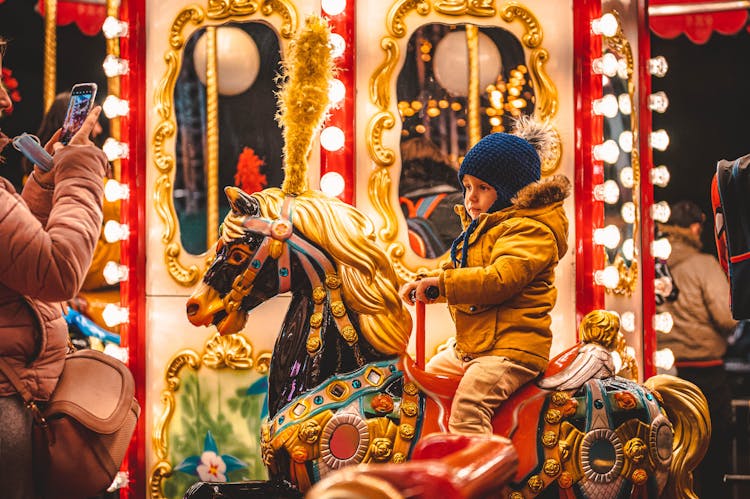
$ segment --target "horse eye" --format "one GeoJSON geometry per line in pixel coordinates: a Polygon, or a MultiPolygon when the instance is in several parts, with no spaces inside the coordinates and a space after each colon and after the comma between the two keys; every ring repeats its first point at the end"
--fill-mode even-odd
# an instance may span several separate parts
{"type": "Polygon", "coordinates": [[[229,263],[233,264],[238,265],[242,263],[250,256],[249,253],[244,250],[239,248],[235,248],[229,253],[228,259],[229,263]]]}

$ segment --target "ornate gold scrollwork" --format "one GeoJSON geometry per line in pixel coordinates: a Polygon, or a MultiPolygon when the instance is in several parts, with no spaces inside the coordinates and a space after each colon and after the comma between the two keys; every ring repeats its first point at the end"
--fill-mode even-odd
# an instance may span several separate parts
{"type": "MultiPolygon", "coordinates": [[[[205,264],[185,266],[179,259],[183,249],[180,242],[175,240],[177,233],[177,217],[174,206],[172,177],[175,167],[175,159],[173,154],[167,151],[167,145],[176,132],[176,123],[173,115],[174,91],[186,37],[184,31],[187,25],[192,24],[197,28],[209,21],[213,23],[230,20],[249,20],[261,14],[266,17],[277,13],[282,19],[280,33],[283,38],[290,39],[298,26],[298,16],[293,3],[289,0],[208,0],[207,9],[197,5],[187,6],[178,13],[169,29],[168,41],[170,47],[164,57],[166,70],[155,91],[154,102],[159,119],[155,126],[152,138],[153,162],[159,173],[154,194],[154,203],[156,211],[164,226],[162,241],[165,246],[165,261],[169,275],[179,284],[187,287],[195,284],[205,268],[205,264]]],[[[208,126],[207,131],[207,142],[217,140],[219,132],[217,126],[208,126]]],[[[208,175],[217,175],[217,172],[209,172],[208,175]]]]}
{"type": "Polygon", "coordinates": [[[203,367],[216,370],[224,369],[243,370],[253,369],[264,376],[268,370],[271,352],[260,353],[254,361],[252,357],[253,346],[240,334],[222,336],[217,333],[206,342],[202,353],[187,349],[179,352],[172,357],[167,366],[165,374],[165,388],[160,395],[164,410],[155,423],[152,434],[152,445],[158,461],[152,467],[149,480],[149,499],[164,499],[163,481],[171,476],[173,468],[169,458],[169,427],[175,412],[176,404],[175,394],[180,388],[182,371],[186,367],[196,371],[203,367]]]}
{"type": "MultiPolygon", "coordinates": [[[[407,251],[403,243],[397,241],[399,227],[396,209],[392,206],[391,195],[392,181],[389,167],[395,163],[397,153],[383,145],[384,133],[396,126],[395,114],[390,110],[391,96],[391,78],[399,56],[397,41],[407,35],[406,19],[415,14],[425,16],[433,10],[441,15],[450,16],[455,20],[456,16],[486,18],[498,15],[493,1],[441,0],[398,0],[393,3],[386,16],[387,35],[380,39],[385,58],[369,79],[370,100],[377,108],[377,112],[369,119],[366,131],[366,141],[369,157],[378,166],[369,177],[368,194],[377,214],[381,217],[383,225],[377,235],[388,247],[387,251],[400,278],[411,281],[417,273],[437,264],[437,261],[416,268],[406,261],[407,251]]],[[[529,70],[537,92],[536,114],[542,119],[551,119],[557,113],[558,99],[557,90],[543,69],[549,58],[549,53],[542,47],[543,33],[538,20],[528,9],[512,1],[500,11],[499,15],[507,24],[519,19],[525,30],[522,39],[524,46],[531,51],[529,58],[529,70]]],[[[543,165],[542,170],[546,176],[558,169],[563,151],[558,147],[553,157],[543,165]]]]}

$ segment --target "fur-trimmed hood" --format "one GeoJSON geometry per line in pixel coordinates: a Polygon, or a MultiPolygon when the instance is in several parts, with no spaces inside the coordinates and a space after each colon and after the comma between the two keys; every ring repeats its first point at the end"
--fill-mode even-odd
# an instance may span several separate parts
{"type": "MultiPolygon", "coordinates": [[[[567,252],[568,220],[563,207],[563,201],[570,195],[571,183],[565,175],[553,175],[528,185],[520,190],[512,200],[512,206],[493,213],[484,213],[479,216],[479,223],[475,231],[477,235],[487,228],[517,217],[524,217],[533,219],[546,225],[554,233],[558,246],[558,254],[560,258],[567,252]]],[[[468,227],[472,220],[463,205],[456,205],[454,209],[461,219],[464,230],[468,227]]]]}

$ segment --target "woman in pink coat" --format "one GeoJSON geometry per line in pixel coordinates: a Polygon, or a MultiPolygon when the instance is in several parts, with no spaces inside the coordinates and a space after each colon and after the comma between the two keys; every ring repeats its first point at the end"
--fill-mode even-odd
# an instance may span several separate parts
{"type": "MultiPolygon", "coordinates": [[[[57,142],[59,130],[44,147],[54,156],[53,168],[47,173],[35,167],[19,196],[9,181],[0,176],[0,354],[20,375],[27,388],[38,401],[46,401],[55,387],[62,369],[67,348],[68,331],[61,303],[75,296],[84,280],[100,230],[102,219],[103,179],[107,162],[105,155],[88,139],[100,111],[98,106],[89,116],[80,130],[65,148],[57,142]]],[[[31,468],[31,414],[4,374],[0,373],[0,491],[5,499],[26,499],[35,497],[31,468]]],[[[12,105],[5,89],[0,84],[0,115],[12,105]]],[[[0,68],[7,43],[0,37],[0,68]]],[[[0,147],[8,142],[7,138],[0,132],[0,147]]]]}

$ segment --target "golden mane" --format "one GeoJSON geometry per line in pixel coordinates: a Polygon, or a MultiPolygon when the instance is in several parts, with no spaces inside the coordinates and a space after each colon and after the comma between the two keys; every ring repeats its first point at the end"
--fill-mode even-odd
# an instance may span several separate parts
{"type": "MultiPolygon", "coordinates": [[[[397,293],[397,278],[387,257],[375,242],[372,223],[362,213],[346,203],[317,191],[309,190],[294,198],[293,223],[296,229],[310,241],[326,251],[335,260],[342,283],[343,297],[347,306],[359,314],[361,331],[369,343],[379,351],[390,354],[400,354],[406,351],[412,327],[412,319],[397,293]]],[[[259,202],[261,217],[278,220],[285,195],[281,189],[269,188],[251,195],[259,202]]]]}

